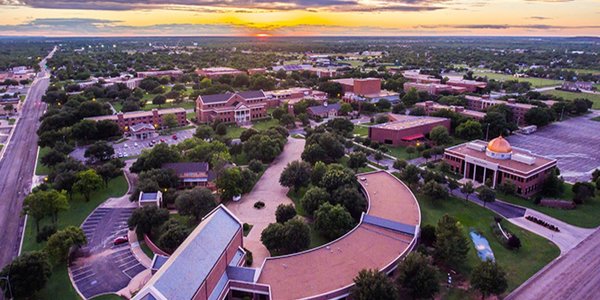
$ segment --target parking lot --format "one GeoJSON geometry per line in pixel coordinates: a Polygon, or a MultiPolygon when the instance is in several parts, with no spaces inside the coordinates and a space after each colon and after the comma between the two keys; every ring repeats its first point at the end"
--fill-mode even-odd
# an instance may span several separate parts
{"type": "MultiPolygon", "coordinates": [[[[143,150],[151,148],[156,144],[160,142],[163,142],[170,145],[177,144],[183,141],[183,140],[191,138],[195,132],[195,129],[187,129],[185,130],[179,131],[170,135],[164,135],[155,137],[155,138],[143,140],[138,140],[134,138],[130,138],[124,142],[112,145],[115,152],[115,157],[121,158],[134,157],[140,155],[143,150]]],[[[70,156],[81,161],[87,160],[84,156],[87,147],[77,147],[74,151],[70,153],[70,156]]]]}
{"type": "Polygon", "coordinates": [[[133,277],[146,269],[133,255],[128,242],[120,245],[113,245],[114,238],[127,235],[127,221],[134,208],[97,208],[86,220],[82,226],[88,240],[88,245],[76,251],[74,260],[69,268],[73,280],[79,291],[86,299],[104,293],[116,292],[127,286],[133,277]]]}
{"type": "Polygon", "coordinates": [[[584,181],[590,180],[592,171],[600,166],[600,155],[598,152],[600,149],[600,122],[589,120],[594,115],[588,115],[580,117],[573,118],[560,122],[556,122],[540,129],[535,133],[528,135],[517,134],[508,137],[509,142],[514,146],[527,149],[537,154],[557,159],[558,166],[564,179],[569,182],[584,181]]]}

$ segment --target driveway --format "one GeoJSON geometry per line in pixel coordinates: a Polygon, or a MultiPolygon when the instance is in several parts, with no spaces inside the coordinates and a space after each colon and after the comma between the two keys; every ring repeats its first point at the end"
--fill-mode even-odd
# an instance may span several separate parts
{"type": "Polygon", "coordinates": [[[280,175],[288,163],[295,160],[300,160],[305,143],[305,139],[296,139],[290,137],[282,152],[268,168],[256,184],[251,192],[243,196],[239,202],[231,202],[226,206],[244,223],[249,223],[253,226],[249,234],[244,240],[244,246],[253,253],[253,267],[261,266],[265,258],[271,255],[260,240],[261,233],[269,224],[276,222],[275,211],[279,204],[293,204],[292,200],[286,196],[289,189],[280,185],[279,181],[280,175]],[[259,210],[252,207],[256,201],[262,201],[266,204],[265,207],[259,210]]]}
{"type": "MultiPolygon", "coordinates": [[[[127,286],[132,278],[146,269],[133,255],[129,243],[115,246],[112,241],[117,237],[127,235],[127,220],[136,207],[107,207],[103,206],[96,209],[81,226],[85,233],[89,244],[74,253],[75,258],[69,268],[71,278],[77,289],[86,299],[105,293],[115,293],[127,286]]],[[[115,198],[119,203],[127,198],[115,198]]]]}
{"type": "Polygon", "coordinates": [[[557,159],[557,163],[563,178],[568,182],[586,181],[590,180],[592,171],[600,166],[600,157],[597,150],[600,149],[600,122],[589,120],[595,113],[573,118],[560,122],[556,122],[542,128],[530,135],[524,135],[518,134],[507,137],[508,141],[514,146],[528,149],[537,154],[557,159]]]}

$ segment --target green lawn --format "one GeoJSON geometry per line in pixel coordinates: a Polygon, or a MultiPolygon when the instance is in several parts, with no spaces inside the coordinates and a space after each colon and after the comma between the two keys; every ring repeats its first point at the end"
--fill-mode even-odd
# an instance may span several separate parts
{"type": "Polygon", "coordinates": [[[390,150],[386,153],[388,154],[395,157],[399,159],[408,160],[420,157],[420,154],[415,152],[415,153],[410,154],[406,152],[407,147],[397,146],[399,147],[385,146],[390,150]]]}
{"type": "Polygon", "coordinates": [[[584,69],[570,68],[566,68],[562,70],[577,72],[575,73],[582,74],[600,74],[600,70],[588,69],[584,69]]]}
{"type": "MultiPolygon", "coordinates": [[[[596,196],[596,198],[591,200],[584,204],[578,205],[576,209],[572,210],[565,210],[535,205],[532,201],[515,196],[498,193],[497,197],[501,200],[534,209],[555,218],[576,226],[587,228],[594,228],[600,225],[600,200],[600,196],[596,196]]],[[[565,183],[565,193],[559,198],[567,200],[571,200],[573,196],[571,185],[565,183]]]]}
{"type": "Polygon", "coordinates": [[[140,240],[139,243],[140,247],[147,257],[151,259],[152,260],[154,256],[154,253],[143,240],[140,240]]]}
{"type": "Polygon", "coordinates": [[[590,119],[594,121],[600,122],[600,116],[596,117],[590,119]]]}
{"type": "Polygon", "coordinates": [[[247,129],[240,127],[236,125],[228,125],[227,128],[227,133],[225,136],[232,139],[238,139],[243,131],[247,129]]]}
{"type": "Polygon", "coordinates": [[[511,75],[495,73],[491,72],[476,72],[473,76],[482,76],[480,77],[486,76],[490,79],[493,79],[497,81],[501,81],[516,80],[520,82],[531,82],[532,87],[536,88],[552,86],[557,86],[562,84],[562,80],[556,80],[541,78],[528,77],[524,78],[518,78],[511,75]]]}
{"type": "Polygon", "coordinates": [[[593,102],[593,109],[600,109],[600,94],[579,93],[556,90],[552,90],[550,91],[546,91],[542,94],[546,94],[564,98],[566,100],[573,100],[579,98],[588,99],[593,102]]]}
{"type": "MultiPolygon", "coordinates": [[[[539,270],[559,255],[559,248],[549,241],[531,232],[522,229],[504,221],[502,225],[515,234],[521,239],[522,247],[517,251],[512,251],[505,248],[495,237],[490,226],[493,221],[494,213],[473,203],[454,198],[442,201],[433,201],[425,196],[417,194],[422,216],[422,225],[427,224],[436,225],[438,221],[444,214],[448,214],[458,219],[464,228],[466,235],[471,227],[481,233],[489,242],[496,260],[506,271],[509,285],[508,291],[512,291],[539,270]]],[[[477,256],[475,248],[471,247],[466,263],[459,271],[468,277],[473,267],[481,261],[477,256]]]]}
{"type": "Polygon", "coordinates": [[[164,104],[159,107],[159,105],[152,104],[152,100],[151,99],[146,102],[146,104],[142,109],[142,110],[147,111],[151,110],[155,108],[159,109],[176,108],[180,107],[186,109],[193,109],[195,106],[195,102],[186,101],[179,103],[172,102],[168,102],[164,104]]]}
{"type": "Polygon", "coordinates": [[[16,123],[16,119],[12,118],[11,117],[8,121],[9,126],[10,125],[14,125],[16,123]]]}
{"type": "Polygon", "coordinates": [[[356,135],[363,137],[369,136],[368,135],[368,131],[369,127],[368,126],[356,125],[355,125],[353,130],[353,134],[356,135]]]}
{"type": "MultiPolygon", "coordinates": [[[[122,196],[127,192],[128,186],[124,176],[119,176],[109,182],[108,187],[93,193],[89,202],[85,202],[82,196],[75,194],[70,202],[70,210],[60,213],[58,219],[58,230],[71,225],[76,226],[80,226],[88,215],[99,205],[110,197],[122,196]]],[[[36,295],[38,299],[80,299],[73,287],[68,275],[66,264],[61,264],[54,267],[53,272],[46,287],[36,295]]],[[[33,218],[28,218],[25,230],[22,251],[24,252],[38,250],[44,248],[44,243],[37,243],[35,239],[36,237],[36,226],[33,218]]],[[[40,222],[40,227],[50,223],[50,219],[45,219],[40,222]]]]}
{"type": "Polygon", "coordinates": [[[310,231],[310,242],[309,249],[315,248],[323,245],[330,242],[329,240],[322,236],[314,229],[314,225],[313,223],[309,223],[310,231]]]}
{"type": "MultiPolygon", "coordinates": [[[[364,166],[366,167],[362,167],[357,170],[355,170],[355,173],[362,173],[374,171],[376,170],[368,166],[364,166]]],[[[348,167],[348,163],[349,157],[347,156],[345,156],[340,159],[339,163],[347,167],[348,167]]],[[[373,164],[372,162],[371,164],[373,164]]]]}
{"type": "Polygon", "coordinates": [[[111,102],[111,104],[115,110],[115,111],[120,112],[122,110],[123,104],[119,101],[113,101],[115,102],[111,102]]]}
{"type": "Polygon", "coordinates": [[[268,130],[270,128],[274,126],[278,126],[279,125],[279,121],[276,119],[272,118],[270,119],[262,120],[254,122],[252,126],[252,128],[253,128],[260,131],[268,130]]]}
{"type": "Polygon", "coordinates": [[[185,114],[187,115],[186,116],[187,120],[190,120],[191,122],[192,119],[196,117],[196,116],[195,112],[189,112],[185,114]]]}
{"type": "Polygon", "coordinates": [[[41,158],[48,153],[51,149],[52,148],[46,147],[41,147],[43,148],[39,148],[39,150],[38,159],[36,164],[35,175],[47,175],[50,173],[50,169],[47,167],[41,164],[41,158]]]}

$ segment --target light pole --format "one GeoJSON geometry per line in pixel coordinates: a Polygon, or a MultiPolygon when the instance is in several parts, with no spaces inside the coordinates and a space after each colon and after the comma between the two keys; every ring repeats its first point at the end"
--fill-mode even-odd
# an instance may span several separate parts
{"type": "Polygon", "coordinates": [[[490,124],[491,123],[487,123],[486,134],[486,139],[485,137],[486,141],[488,141],[489,128],[490,124]]]}
{"type": "MultiPolygon", "coordinates": [[[[11,288],[9,275],[5,276],[0,276],[0,283],[3,280],[5,280],[7,283],[9,294],[9,298],[12,299],[13,297],[12,289],[11,288]]],[[[4,292],[4,289],[3,290],[4,292]]]]}

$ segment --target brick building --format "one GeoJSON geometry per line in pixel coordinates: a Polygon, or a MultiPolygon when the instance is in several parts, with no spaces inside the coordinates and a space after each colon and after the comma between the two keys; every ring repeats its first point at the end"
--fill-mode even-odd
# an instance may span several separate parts
{"type": "Polygon", "coordinates": [[[528,111],[536,106],[531,104],[519,103],[514,99],[508,99],[507,101],[501,100],[490,99],[489,96],[480,97],[468,95],[464,97],[467,99],[467,109],[485,112],[489,107],[496,105],[505,105],[512,110],[513,117],[512,122],[516,123],[517,125],[522,126],[526,124],[525,119],[525,115],[528,111]]]}
{"type": "Polygon", "coordinates": [[[384,90],[381,89],[381,78],[362,78],[358,79],[352,78],[345,78],[341,79],[330,80],[336,82],[340,84],[342,88],[342,93],[343,95],[342,100],[346,102],[361,102],[365,101],[370,102],[376,102],[380,99],[385,99],[391,102],[397,102],[399,99],[397,93],[384,90]]]}
{"type": "Polygon", "coordinates": [[[430,115],[435,112],[442,110],[448,110],[459,114],[460,115],[477,120],[481,120],[485,117],[485,113],[478,111],[466,109],[462,106],[451,106],[443,105],[433,101],[426,101],[424,102],[420,102],[415,104],[416,107],[420,107],[424,108],[426,115],[430,115]]]}
{"type": "Polygon", "coordinates": [[[447,81],[446,84],[451,86],[467,88],[466,89],[467,92],[475,92],[486,88],[487,87],[487,83],[478,81],[453,78],[447,81]]]}
{"type": "Polygon", "coordinates": [[[323,105],[317,106],[308,107],[307,109],[307,113],[310,117],[331,118],[338,116],[341,105],[340,103],[329,104],[326,102],[324,102],[323,105]]]}
{"type": "Polygon", "coordinates": [[[293,104],[298,102],[304,99],[309,99],[317,101],[321,103],[326,100],[328,97],[327,93],[309,88],[305,88],[295,87],[297,88],[292,88],[281,90],[266,91],[265,94],[268,99],[268,103],[267,107],[275,107],[279,105],[284,102],[288,102],[288,104],[293,104]]]}
{"type": "Polygon", "coordinates": [[[179,179],[179,184],[178,188],[184,188],[205,187],[213,190],[216,188],[213,182],[215,175],[210,169],[209,164],[205,162],[183,162],[179,163],[167,163],[162,165],[161,169],[166,169],[173,170],[179,179]]]}
{"type": "Polygon", "coordinates": [[[137,72],[137,78],[156,77],[168,76],[175,77],[180,77],[183,75],[183,71],[174,69],[176,70],[153,70],[149,71],[137,72]]]}
{"type": "Polygon", "coordinates": [[[204,95],[199,96],[196,101],[196,113],[198,122],[203,123],[210,123],[218,120],[227,123],[247,124],[253,120],[267,117],[266,109],[268,104],[268,99],[263,91],[245,91],[245,92],[204,95]]]}
{"type": "Polygon", "coordinates": [[[463,87],[447,85],[448,84],[431,83],[407,82],[405,82],[403,86],[404,91],[409,91],[410,89],[414,89],[420,91],[426,92],[432,95],[439,95],[443,93],[456,94],[467,92],[467,88],[463,87]]]}
{"type": "Polygon", "coordinates": [[[212,67],[214,68],[209,68],[197,69],[195,72],[197,75],[207,77],[212,79],[220,77],[226,75],[234,76],[242,74],[245,74],[245,72],[235,69],[227,67],[212,67]]]}
{"type": "Polygon", "coordinates": [[[525,149],[514,148],[501,136],[492,140],[488,143],[484,141],[478,140],[458,145],[445,149],[444,159],[450,166],[451,171],[462,175],[464,179],[469,179],[481,184],[489,180],[494,188],[502,184],[510,182],[516,186],[516,194],[525,197],[533,196],[542,189],[543,182],[551,175],[556,165],[557,160],[536,155],[525,149]]]}
{"type": "Polygon", "coordinates": [[[419,140],[423,140],[428,133],[436,126],[443,126],[450,130],[450,125],[451,123],[449,119],[443,118],[424,116],[413,116],[389,114],[391,121],[386,123],[370,126],[368,134],[369,139],[385,144],[396,146],[403,146],[410,145],[419,140]]]}
{"type": "Polygon", "coordinates": [[[424,74],[420,74],[420,70],[410,70],[402,72],[403,77],[413,82],[422,83],[434,83],[438,84],[441,83],[441,79],[436,78],[433,76],[424,74]]]}
{"type": "Polygon", "coordinates": [[[156,128],[164,128],[164,117],[167,115],[175,115],[179,127],[180,126],[184,126],[188,124],[185,109],[181,108],[171,108],[169,109],[153,109],[149,111],[120,112],[116,114],[112,115],[99,116],[86,118],[86,119],[95,121],[106,120],[115,121],[124,132],[128,132],[130,128],[134,125],[143,123],[152,125],[156,128]]]}

